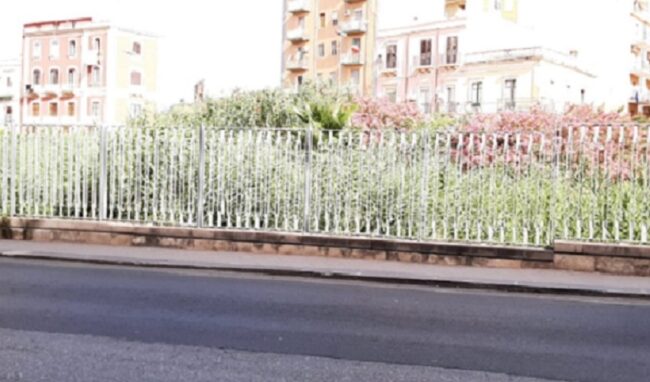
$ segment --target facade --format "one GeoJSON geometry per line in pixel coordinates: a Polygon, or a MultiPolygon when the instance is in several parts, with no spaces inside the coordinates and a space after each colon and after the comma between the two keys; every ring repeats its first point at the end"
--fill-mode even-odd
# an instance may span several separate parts
{"type": "Polygon", "coordinates": [[[325,83],[347,88],[354,92],[368,95],[372,94],[374,74],[375,68],[373,64],[376,28],[377,0],[284,0],[284,13],[282,69],[282,83],[284,88],[295,88],[308,81],[316,83],[325,83]]]}
{"type": "Polygon", "coordinates": [[[88,18],[40,22],[25,24],[23,30],[22,81],[21,89],[21,122],[27,124],[123,124],[131,117],[155,108],[155,96],[157,88],[157,65],[158,49],[157,40],[154,36],[120,28],[88,18]]]}
{"type": "Polygon", "coordinates": [[[20,83],[20,64],[18,59],[14,60],[6,60],[0,61],[0,126],[7,125],[17,122],[17,117],[19,113],[20,83]]]}
{"type": "Polygon", "coordinates": [[[537,38],[534,27],[529,26],[528,11],[533,10],[517,0],[448,0],[437,4],[444,8],[442,21],[424,24],[416,24],[378,31],[377,48],[381,63],[375,95],[402,101],[416,101],[423,112],[467,113],[474,112],[495,112],[505,110],[526,110],[533,106],[542,107],[551,111],[562,111],[565,105],[589,102],[595,76],[581,65],[575,53],[570,50],[553,49],[556,45],[551,41],[537,38]]]}

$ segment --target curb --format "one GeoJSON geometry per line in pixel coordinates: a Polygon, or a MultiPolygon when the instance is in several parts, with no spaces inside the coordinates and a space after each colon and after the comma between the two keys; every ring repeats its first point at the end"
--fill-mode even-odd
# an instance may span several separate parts
{"type": "Polygon", "coordinates": [[[365,275],[339,271],[322,271],[299,269],[252,267],[194,265],[161,261],[129,260],[72,256],[62,256],[57,254],[37,253],[25,251],[6,251],[0,253],[0,258],[10,259],[56,261],[70,263],[128,267],[136,267],[154,269],[170,269],[203,270],[244,274],[297,278],[306,278],[326,280],[353,281],[371,283],[375,283],[466,290],[482,290],[523,294],[619,298],[633,299],[650,301],[650,293],[630,293],[597,289],[542,286],[519,284],[503,284],[486,282],[436,279],[400,278],[396,277],[365,275]]]}

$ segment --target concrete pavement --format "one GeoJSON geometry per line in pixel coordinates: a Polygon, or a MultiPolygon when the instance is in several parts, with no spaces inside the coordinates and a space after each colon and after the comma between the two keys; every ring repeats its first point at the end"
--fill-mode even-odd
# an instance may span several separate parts
{"type": "Polygon", "coordinates": [[[482,268],[477,267],[445,266],[336,258],[251,254],[243,253],[191,251],[159,248],[127,247],[58,243],[44,243],[27,241],[0,240],[0,257],[46,259],[124,265],[223,270],[293,276],[302,276],[444,286],[452,287],[492,289],[540,293],[623,296],[642,298],[650,298],[650,278],[644,277],[616,276],[601,274],[550,270],[482,268]]]}

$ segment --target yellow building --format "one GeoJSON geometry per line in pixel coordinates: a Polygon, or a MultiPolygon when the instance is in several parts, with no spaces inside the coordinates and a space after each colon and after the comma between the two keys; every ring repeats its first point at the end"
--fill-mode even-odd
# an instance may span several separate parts
{"type": "Polygon", "coordinates": [[[373,87],[373,66],[377,12],[377,0],[284,0],[284,20],[282,78],[283,88],[296,88],[307,82],[336,85],[361,94],[371,95],[373,87]]]}

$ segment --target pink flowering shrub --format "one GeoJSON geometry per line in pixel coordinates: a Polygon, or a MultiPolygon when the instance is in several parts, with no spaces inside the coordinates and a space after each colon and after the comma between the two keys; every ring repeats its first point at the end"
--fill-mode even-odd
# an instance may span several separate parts
{"type": "Polygon", "coordinates": [[[532,162],[546,162],[554,160],[561,162],[566,170],[594,172],[599,171],[614,180],[628,180],[635,164],[642,163],[638,157],[643,152],[635,148],[635,136],[637,143],[644,142],[648,133],[648,129],[636,129],[630,126],[631,119],[626,115],[595,110],[590,105],[569,107],[564,114],[553,114],[536,107],[529,112],[507,112],[496,114],[484,114],[471,116],[459,129],[459,133],[452,144],[456,157],[465,161],[463,167],[468,168],[491,164],[495,161],[512,166],[518,171],[532,162]],[[488,144],[489,149],[487,154],[477,148],[482,144],[482,133],[486,133],[492,138],[488,144]],[[559,153],[558,157],[552,158],[553,153],[559,153]]]}
{"type": "Polygon", "coordinates": [[[413,129],[424,122],[424,117],[419,110],[416,104],[411,102],[406,103],[402,102],[393,102],[385,98],[379,99],[365,97],[355,100],[358,107],[352,118],[352,125],[363,130],[382,130],[386,129],[405,130],[413,129]]]}

